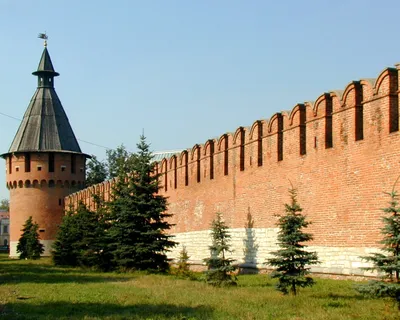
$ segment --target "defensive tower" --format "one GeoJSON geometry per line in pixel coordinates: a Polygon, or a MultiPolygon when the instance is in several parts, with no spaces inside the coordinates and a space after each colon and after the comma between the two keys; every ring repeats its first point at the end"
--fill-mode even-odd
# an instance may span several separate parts
{"type": "Polygon", "coordinates": [[[88,155],[82,153],[66,114],[54,88],[54,78],[59,75],[54,69],[45,40],[45,46],[37,70],[33,73],[38,79],[38,86],[32,98],[8,152],[1,155],[6,161],[6,175],[7,187],[10,191],[10,257],[17,257],[16,247],[20,236],[22,227],[30,215],[39,225],[40,238],[45,247],[44,255],[49,255],[56,233],[64,212],[64,197],[79,190],[84,186],[85,178],[85,162],[88,155]]]}

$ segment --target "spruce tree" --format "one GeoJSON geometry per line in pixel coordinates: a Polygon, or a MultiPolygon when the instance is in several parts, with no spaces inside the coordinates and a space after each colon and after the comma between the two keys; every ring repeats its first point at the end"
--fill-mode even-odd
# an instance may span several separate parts
{"type": "Polygon", "coordinates": [[[177,263],[177,267],[176,274],[179,276],[185,277],[189,277],[192,276],[192,272],[190,270],[190,266],[188,262],[189,258],[190,258],[188,254],[187,250],[185,246],[182,246],[182,250],[180,251],[177,263]]]}
{"type": "Polygon", "coordinates": [[[76,210],[70,210],[63,219],[61,224],[55,241],[53,245],[53,260],[56,265],[93,267],[101,269],[109,269],[109,264],[108,260],[105,234],[106,226],[101,206],[98,205],[98,211],[91,211],[81,202],[76,210]]]}
{"type": "Polygon", "coordinates": [[[169,267],[166,251],[177,244],[171,240],[171,236],[165,233],[173,226],[166,219],[172,215],[166,213],[167,205],[167,199],[163,196],[158,194],[160,174],[154,172],[155,165],[152,161],[153,157],[145,138],[142,134],[137,145],[138,152],[134,157],[130,157],[134,161],[126,162],[118,172],[118,177],[112,191],[112,200],[109,205],[111,224],[108,234],[110,238],[110,248],[113,255],[113,261],[119,269],[131,270],[166,271],[169,267]],[[125,171],[129,168],[129,174],[125,171]]]}
{"type": "Polygon", "coordinates": [[[62,266],[78,266],[78,260],[79,250],[75,245],[77,240],[81,236],[77,227],[77,221],[74,210],[71,207],[66,213],[62,220],[57,232],[56,239],[52,247],[52,258],[55,265],[62,266]]]}
{"type": "Polygon", "coordinates": [[[227,252],[231,252],[230,247],[230,239],[231,237],[228,231],[228,227],[222,219],[222,214],[217,212],[216,217],[213,221],[211,226],[212,244],[209,248],[210,250],[210,257],[205,259],[204,260],[209,269],[205,273],[205,279],[208,284],[215,286],[228,286],[237,284],[237,277],[233,273],[237,268],[231,264],[235,261],[234,260],[226,257],[227,252]]]}
{"type": "Polygon", "coordinates": [[[17,245],[17,253],[20,253],[19,258],[22,259],[39,259],[41,254],[44,252],[44,245],[40,243],[38,231],[39,227],[37,223],[33,222],[31,215],[26,221],[21,231],[23,232],[21,236],[17,245]]]}
{"type": "Polygon", "coordinates": [[[280,216],[277,224],[279,227],[278,237],[277,238],[280,249],[278,251],[272,252],[273,258],[267,260],[267,264],[277,268],[270,276],[278,279],[277,289],[285,294],[291,293],[296,296],[299,287],[306,287],[311,286],[315,283],[313,279],[307,276],[309,273],[309,267],[306,266],[319,263],[316,252],[307,252],[303,243],[313,239],[311,234],[303,232],[302,229],[307,227],[310,223],[302,213],[302,209],[297,202],[297,194],[295,189],[291,188],[289,191],[291,199],[290,204],[285,204],[285,214],[280,216]]]}
{"type": "Polygon", "coordinates": [[[400,311],[400,209],[397,192],[393,189],[391,193],[387,193],[391,199],[387,208],[382,209],[384,215],[382,219],[384,225],[381,230],[384,238],[379,242],[384,246],[381,248],[382,252],[376,253],[366,257],[362,257],[363,260],[370,262],[374,265],[369,268],[363,268],[367,270],[377,271],[382,276],[380,281],[371,281],[366,285],[361,285],[356,288],[361,293],[368,295],[385,298],[386,297],[394,299],[397,303],[400,311]]]}

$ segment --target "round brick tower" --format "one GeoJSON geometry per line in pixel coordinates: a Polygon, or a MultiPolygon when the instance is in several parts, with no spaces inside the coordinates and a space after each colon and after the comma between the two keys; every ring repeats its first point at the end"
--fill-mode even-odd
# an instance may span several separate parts
{"type": "Polygon", "coordinates": [[[54,78],[59,75],[54,69],[45,43],[45,47],[39,63],[38,69],[32,74],[38,77],[38,87],[32,98],[22,121],[8,152],[1,155],[6,161],[6,177],[7,187],[10,191],[10,257],[18,257],[16,249],[23,225],[30,215],[39,226],[39,233],[41,241],[45,247],[44,255],[49,255],[59,225],[64,214],[64,197],[83,188],[85,181],[85,163],[88,155],[82,153],[64,110],[54,88],[54,78]]]}

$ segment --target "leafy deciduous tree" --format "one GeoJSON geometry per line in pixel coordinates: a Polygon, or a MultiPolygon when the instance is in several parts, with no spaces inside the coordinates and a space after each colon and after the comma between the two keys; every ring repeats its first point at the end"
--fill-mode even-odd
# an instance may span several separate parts
{"type": "Polygon", "coordinates": [[[120,145],[114,150],[107,150],[106,155],[107,153],[107,159],[108,179],[116,178],[122,175],[127,175],[125,174],[133,169],[132,166],[135,159],[135,155],[127,151],[124,145],[120,145]]]}
{"type": "Polygon", "coordinates": [[[9,211],[9,200],[7,199],[3,199],[1,200],[0,201],[0,210],[4,210],[9,211]]]}
{"type": "Polygon", "coordinates": [[[285,294],[291,293],[296,296],[299,287],[306,287],[311,286],[315,283],[312,278],[307,276],[309,273],[309,267],[306,266],[319,263],[316,252],[309,252],[304,249],[306,246],[302,243],[312,240],[312,235],[301,230],[306,227],[311,223],[306,221],[306,217],[301,213],[302,209],[297,202],[297,194],[295,189],[291,188],[289,191],[291,199],[291,204],[285,204],[285,214],[280,216],[277,224],[280,229],[278,233],[278,242],[280,249],[271,254],[276,257],[267,260],[267,264],[278,268],[270,275],[274,278],[278,278],[279,282],[277,285],[277,289],[285,294]]]}
{"type": "Polygon", "coordinates": [[[91,186],[95,184],[100,183],[104,181],[108,178],[107,164],[103,162],[98,160],[96,156],[92,155],[92,157],[88,162],[86,166],[87,167],[86,182],[86,186],[91,186]]]}

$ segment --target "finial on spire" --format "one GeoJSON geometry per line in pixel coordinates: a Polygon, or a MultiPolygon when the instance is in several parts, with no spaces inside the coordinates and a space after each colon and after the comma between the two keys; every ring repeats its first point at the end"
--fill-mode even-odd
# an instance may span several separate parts
{"type": "Polygon", "coordinates": [[[44,47],[47,47],[47,41],[48,37],[46,33],[46,32],[44,33],[40,33],[38,34],[38,38],[44,39],[44,47]]]}

